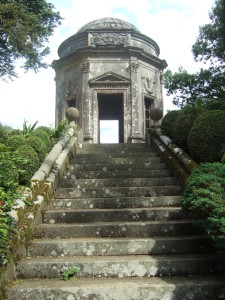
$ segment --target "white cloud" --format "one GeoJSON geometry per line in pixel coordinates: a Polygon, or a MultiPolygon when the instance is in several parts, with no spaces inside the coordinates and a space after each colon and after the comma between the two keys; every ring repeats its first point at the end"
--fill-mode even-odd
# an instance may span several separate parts
{"type": "MultiPolygon", "coordinates": [[[[213,4],[213,0],[155,0],[154,2],[151,0],[100,0],[92,1],[88,0],[76,1],[71,0],[63,1],[55,1],[51,1],[64,18],[62,25],[55,30],[54,34],[50,39],[50,45],[52,52],[47,59],[49,63],[58,58],[57,49],[61,42],[71,35],[76,33],[78,29],[87,23],[93,20],[104,17],[119,17],[137,26],[140,31],[155,40],[160,47],[161,51],[160,58],[166,59],[170,68],[175,71],[181,64],[190,71],[195,71],[197,67],[192,58],[191,47],[197,37],[199,26],[209,21],[208,12],[213,4]]],[[[24,118],[32,124],[39,119],[39,124],[44,125],[54,124],[54,120],[55,110],[54,106],[55,98],[55,92],[54,71],[50,69],[48,70],[43,70],[36,74],[30,71],[26,74],[20,73],[20,77],[9,83],[0,82],[0,101],[1,105],[0,114],[0,122],[17,127],[21,128],[24,118]]],[[[165,109],[171,108],[171,102],[170,98],[165,98],[165,109]]]]}

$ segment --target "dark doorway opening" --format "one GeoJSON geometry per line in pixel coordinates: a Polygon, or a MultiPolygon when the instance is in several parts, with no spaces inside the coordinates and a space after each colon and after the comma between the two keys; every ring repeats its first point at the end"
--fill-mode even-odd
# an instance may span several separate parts
{"type": "MultiPolygon", "coordinates": [[[[119,124],[119,133],[118,131],[119,139],[119,143],[123,143],[124,141],[124,123],[123,102],[123,94],[98,94],[98,98],[99,116],[99,129],[100,127],[100,121],[103,120],[118,120],[119,124]]],[[[99,132],[99,138],[100,136],[100,130],[99,132]]],[[[110,135],[110,130],[109,133],[110,135]]]]}

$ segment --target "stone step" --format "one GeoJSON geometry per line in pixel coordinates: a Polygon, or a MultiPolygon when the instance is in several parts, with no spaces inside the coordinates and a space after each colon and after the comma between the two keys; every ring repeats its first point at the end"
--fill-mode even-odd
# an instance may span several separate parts
{"type": "MultiPolygon", "coordinates": [[[[140,156],[140,151],[136,152],[129,152],[123,151],[110,153],[106,153],[102,152],[96,153],[97,152],[86,153],[82,151],[83,152],[77,153],[76,154],[74,158],[78,160],[83,159],[102,159],[121,158],[134,158],[134,159],[140,156]]],[[[158,157],[158,154],[155,152],[149,152],[145,151],[147,152],[141,152],[141,156],[146,157],[158,157]]]]}
{"type": "Polygon", "coordinates": [[[161,162],[161,163],[150,162],[148,163],[128,164],[119,164],[115,165],[106,163],[105,164],[101,163],[83,164],[77,164],[69,165],[68,172],[73,173],[78,171],[82,172],[91,171],[104,171],[102,172],[111,171],[127,171],[129,172],[139,170],[139,171],[146,170],[163,170],[167,167],[166,166],[165,164],[161,162]]]}
{"type": "Polygon", "coordinates": [[[174,195],[172,196],[181,195],[182,191],[182,187],[177,185],[172,186],[157,186],[135,187],[103,187],[81,188],[58,188],[55,193],[55,197],[58,198],[102,198],[129,197],[148,197],[163,196],[163,195],[167,196],[174,195]]]}
{"type": "Polygon", "coordinates": [[[62,179],[60,183],[60,187],[63,188],[71,188],[75,187],[79,188],[104,187],[129,187],[162,186],[173,186],[177,184],[177,180],[173,177],[153,178],[122,178],[94,179],[77,179],[72,176],[72,178],[70,179],[62,179]]]}
{"type": "Polygon", "coordinates": [[[47,257],[29,258],[25,259],[18,264],[16,272],[18,278],[61,278],[61,271],[70,269],[75,267],[79,270],[76,274],[76,278],[91,278],[95,277],[100,278],[114,277],[118,278],[129,277],[146,277],[155,276],[153,277],[170,276],[195,275],[220,274],[225,271],[225,260],[223,256],[204,254],[180,254],[166,255],[167,254],[153,256],[145,255],[123,256],[85,256],[63,257],[47,257]]]}
{"type": "Polygon", "coordinates": [[[163,254],[202,253],[212,251],[211,241],[206,236],[179,236],[177,237],[166,237],[144,238],[103,238],[96,238],[58,239],[49,239],[33,240],[29,247],[29,256],[83,256],[81,255],[88,256],[133,255],[144,255],[163,254]]]}
{"type": "Polygon", "coordinates": [[[71,161],[70,164],[113,164],[115,169],[116,167],[116,165],[124,164],[128,164],[129,165],[143,163],[141,164],[153,163],[157,163],[161,162],[161,158],[159,157],[152,157],[146,156],[148,157],[142,157],[144,156],[140,155],[136,157],[112,158],[107,157],[109,158],[99,156],[95,157],[87,157],[79,158],[75,156],[71,161]]]}
{"type": "Polygon", "coordinates": [[[123,222],[142,221],[174,220],[184,218],[184,213],[181,207],[160,207],[158,208],[146,208],[142,209],[138,208],[134,209],[104,209],[74,210],[51,210],[45,211],[44,216],[44,222],[52,224],[57,223],[80,223],[103,222],[115,222],[119,220],[123,222]]]}
{"type": "Polygon", "coordinates": [[[72,238],[95,237],[130,237],[134,238],[139,237],[150,237],[190,235],[194,235],[203,234],[202,230],[194,225],[195,221],[193,220],[176,220],[172,221],[162,221],[130,222],[98,222],[94,223],[72,224],[42,224],[36,227],[35,232],[35,236],[38,238],[72,238]]]}
{"type": "Polygon", "coordinates": [[[82,144],[79,149],[83,150],[81,151],[88,150],[95,151],[96,149],[113,151],[114,150],[129,150],[129,151],[133,150],[138,151],[142,151],[146,149],[152,150],[152,148],[148,148],[146,144],[146,143],[133,144],[129,143],[121,143],[115,144],[105,143],[103,144],[82,144]]]}
{"type": "Polygon", "coordinates": [[[152,178],[163,177],[167,177],[171,176],[171,172],[168,170],[129,170],[123,170],[105,171],[101,170],[97,171],[78,171],[73,169],[73,171],[71,172],[67,172],[67,174],[63,177],[64,181],[66,179],[93,179],[97,178],[100,179],[104,179],[111,178],[109,179],[116,178],[152,178]]]}
{"type": "Polygon", "coordinates": [[[148,153],[155,152],[153,148],[148,148],[145,146],[146,147],[138,148],[131,148],[133,147],[127,148],[101,148],[101,147],[90,149],[86,148],[86,149],[82,147],[83,148],[78,148],[77,153],[78,154],[111,154],[122,153],[120,154],[129,153],[148,153]]]}
{"type": "Polygon", "coordinates": [[[127,197],[111,198],[94,198],[78,199],[80,198],[74,199],[55,199],[49,204],[49,209],[60,209],[58,210],[67,209],[103,209],[101,208],[108,209],[131,208],[144,208],[164,206],[172,207],[175,206],[179,206],[181,202],[181,196],[158,196],[154,197],[127,197]]]}
{"type": "Polygon", "coordinates": [[[27,299],[38,300],[54,299],[57,300],[92,300],[96,299],[103,300],[173,300],[208,300],[225,299],[224,293],[225,279],[223,276],[192,276],[186,277],[181,276],[177,277],[165,277],[161,278],[157,277],[145,278],[107,278],[95,279],[89,278],[65,281],[53,279],[51,280],[46,279],[45,281],[39,279],[21,280],[17,281],[12,288],[7,290],[7,300],[13,300],[17,299],[24,300],[29,300],[27,299]]]}

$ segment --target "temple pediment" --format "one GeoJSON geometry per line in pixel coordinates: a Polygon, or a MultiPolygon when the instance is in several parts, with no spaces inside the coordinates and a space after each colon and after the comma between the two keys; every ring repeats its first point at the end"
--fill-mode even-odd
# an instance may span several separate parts
{"type": "Polygon", "coordinates": [[[113,72],[107,72],[109,73],[105,73],[90,80],[89,83],[91,85],[122,85],[126,86],[130,84],[130,79],[117,74],[113,72]]]}

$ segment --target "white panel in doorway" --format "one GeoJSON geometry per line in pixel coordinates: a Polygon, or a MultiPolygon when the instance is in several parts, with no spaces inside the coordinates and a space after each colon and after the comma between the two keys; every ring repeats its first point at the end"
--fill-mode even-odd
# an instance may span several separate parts
{"type": "Polygon", "coordinates": [[[100,120],[100,143],[119,143],[119,121],[117,120],[100,120]]]}

